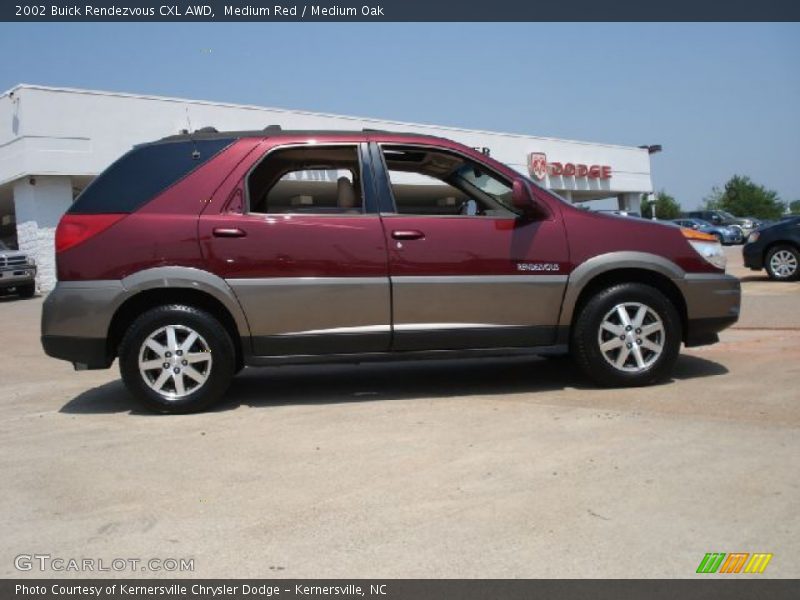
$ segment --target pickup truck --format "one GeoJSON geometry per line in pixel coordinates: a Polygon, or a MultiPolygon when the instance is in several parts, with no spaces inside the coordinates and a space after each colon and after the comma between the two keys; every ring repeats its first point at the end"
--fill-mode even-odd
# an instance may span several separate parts
{"type": "Polygon", "coordinates": [[[29,298],[35,294],[35,280],[37,268],[34,259],[22,252],[10,249],[4,242],[0,241],[0,294],[4,294],[11,290],[15,290],[20,297],[29,298]]]}

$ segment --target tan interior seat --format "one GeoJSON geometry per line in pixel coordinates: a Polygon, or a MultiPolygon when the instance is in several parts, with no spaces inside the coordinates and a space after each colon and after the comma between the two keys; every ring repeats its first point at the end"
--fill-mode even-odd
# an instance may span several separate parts
{"type": "Polygon", "coordinates": [[[349,212],[359,212],[359,202],[352,182],[347,177],[343,176],[337,180],[337,206],[344,211],[349,212]]]}

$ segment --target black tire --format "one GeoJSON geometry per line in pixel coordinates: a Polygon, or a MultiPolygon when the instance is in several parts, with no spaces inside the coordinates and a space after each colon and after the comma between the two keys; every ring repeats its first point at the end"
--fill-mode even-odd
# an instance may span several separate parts
{"type": "Polygon", "coordinates": [[[35,284],[31,283],[33,284],[29,284],[17,286],[17,292],[20,298],[27,299],[32,298],[35,294],[35,284]]]}
{"type": "Polygon", "coordinates": [[[777,281],[794,281],[800,278],[800,253],[797,248],[789,245],[779,245],[770,249],[766,257],[765,264],[765,268],[770,279],[777,281]],[[790,270],[781,269],[772,263],[776,255],[790,258],[789,263],[784,263],[790,270]],[[791,270],[791,259],[793,256],[793,270],[791,270]]]}
{"type": "Polygon", "coordinates": [[[725,245],[724,239],[722,235],[718,233],[715,233],[714,235],[719,243],[722,245],[725,245]]]}
{"type": "MultiPolygon", "coordinates": [[[[653,384],[669,377],[679,353],[682,336],[682,330],[680,316],[671,301],[660,291],[650,286],[637,283],[622,283],[598,292],[584,304],[574,322],[571,337],[571,353],[586,375],[600,385],[610,387],[629,387],[653,384]],[[640,367],[627,364],[637,360],[632,350],[623,361],[622,369],[610,364],[600,346],[600,336],[610,336],[607,341],[615,340],[616,336],[604,330],[601,334],[601,325],[614,308],[625,303],[634,303],[646,306],[652,312],[647,314],[648,318],[654,315],[661,321],[663,334],[652,334],[657,342],[662,346],[659,355],[642,346],[637,349],[640,356],[648,356],[640,370],[623,370],[627,368],[636,369],[640,367]]],[[[630,348],[638,343],[636,329],[629,333],[633,338],[620,344],[630,348]]],[[[625,349],[621,347],[616,357],[621,357],[625,349]]],[[[628,333],[623,326],[624,336],[628,333]]]]}
{"type": "Polygon", "coordinates": [[[128,328],[119,346],[119,360],[121,376],[127,388],[137,400],[153,411],[172,414],[182,414],[201,411],[221,399],[227,390],[235,371],[236,357],[234,345],[229,334],[219,321],[208,313],[193,307],[181,305],[166,305],[149,310],[138,317],[128,328]],[[175,326],[198,333],[210,356],[204,374],[207,378],[199,386],[194,380],[184,379],[197,387],[190,392],[186,387],[187,395],[172,399],[150,387],[145,380],[146,375],[139,371],[139,354],[146,340],[157,331],[168,326],[175,326]]]}

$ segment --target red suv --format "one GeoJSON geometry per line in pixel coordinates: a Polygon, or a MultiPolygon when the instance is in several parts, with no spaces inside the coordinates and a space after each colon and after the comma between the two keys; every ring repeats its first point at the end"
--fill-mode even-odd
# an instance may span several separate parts
{"type": "Polygon", "coordinates": [[[438,137],[375,131],[283,131],[273,126],[254,132],[218,132],[210,128],[137,146],[101,174],[81,195],[60,222],[56,234],[58,284],[43,306],[42,342],[47,355],[73,362],[77,369],[108,368],[118,355],[122,378],[132,394],[156,411],[178,413],[203,409],[223,396],[234,374],[246,366],[532,354],[571,354],[587,375],[603,386],[645,385],[669,377],[682,341],[688,346],[714,343],[718,332],[738,320],[740,300],[739,280],[725,274],[722,250],[714,236],[643,220],[593,213],[573,207],[510,168],[469,147],[438,137]]]}

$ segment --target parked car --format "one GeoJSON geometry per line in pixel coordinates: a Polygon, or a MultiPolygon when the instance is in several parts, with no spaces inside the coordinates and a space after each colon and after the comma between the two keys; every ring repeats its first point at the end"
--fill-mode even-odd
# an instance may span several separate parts
{"type": "Polygon", "coordinates": [[[15,290],[19,296],[23,298],[33,297],[35,293],[35,280],[37,267],[34,259],[19,251],[10,249],[4,242],[0,241],[0,295],[15,290]]]}
{"type": "Polygon", "coordinates": [[[681,347],[715,343],[718,332],[738,320],[740,300],[739,280],[725,274],[725,257],[719,242],[708,234],[647,221],[584,211],[558,198],[512,169],[469,147],[438,137],[385,132],[282,131],[273,126],[257,132],[195,132],[137,146],[98,177],[73,204],[57,226],[56,241],[58,283],[43,304],[42,343],[47,355],[73,362],[77,369],[109,368],[116,356],[126,388],[155,411],[178,413],[203,409],[223,396],[234,374],[244,366],[559,353],[570,353],[588,376],[602,386],[643,386],[669,377],[681,347]]]}
{"type": "Polygon", "coordinates": [[[708,222],[701,219],[691,218],[680,218],[672,220],[672,222],[682,226],[713,235],[718,239],[721,244],[739,244],[744,242],[741,229],[737,227],[723,226],[716,226],[708,222]]]}
{"type": "Polygon", "coordinates": [[[738,227],[741,230],[743,239],[746,239],[751,232],[758,228],[758,222],[754,219],[745,217],[743,218],[736,217],[728,212],[721,210],[702,210],[700,211],[693,211],[686,213],[682,216],[689,218],[695,218],[707,221],[715,225],[738,227]]]}
{"type": "Polygon", "coordinates": [[[792,218],[783,220],[775,224],[750,234],[747,244],[743,248],[744,265],[753,270],[765,269],[771,279],[781,281],[792,281],[800,279],[800,217],[796,216],[792,218]]]}
{"type": "Polygon", "coordinates": [[[610,214],[613,214],[621,216],[625,216],[639,218],[643,218],[639,212],[631,211],[616,209],[600,209],[595,212],[610,214]]]}

